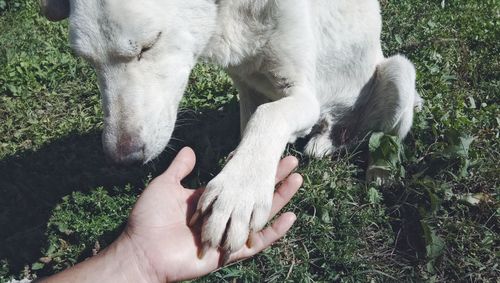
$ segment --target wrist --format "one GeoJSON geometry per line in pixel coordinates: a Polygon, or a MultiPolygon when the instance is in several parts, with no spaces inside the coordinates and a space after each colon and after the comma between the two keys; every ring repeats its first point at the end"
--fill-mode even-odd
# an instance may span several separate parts
{"type": "Polygon", "coordinates": [[[136,282],[138,283],[161,282],[159,278],[151,267],[147,258],[142,255],[140,249],[134,246],[133,242],[128,236],[125,231],[118,239],[100,253],[62,272],[47,278],[40,280],[40,282],[75,282],[84,283],[89,282],[93,283],[98,282],[136,282]]]}
{"type": "Polygon", "coordinates": [[[124,282],[163,282],[160,278],[154,266],[141,248],[136,245],[128,233],[125,230],[120,236],[105,252],[104,256],[109,264],[117,268],[117,272],[121,272],[123,277],[124,282]]]}

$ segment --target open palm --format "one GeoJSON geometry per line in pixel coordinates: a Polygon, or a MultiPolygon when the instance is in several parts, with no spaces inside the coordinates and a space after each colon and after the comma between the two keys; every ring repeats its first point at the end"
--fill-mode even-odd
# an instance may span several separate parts
{"type": "MultiPolygon", "coordinates": [[[[204,189],[193,190],[184,188],[180,183],[193,169],[195,162],[194,152],[189,148],[184,148],[179,153],[165,173],[156,178],[143,193],[137,202],[130,216],[128,225],[124,234],[129,237],[139,255],[144,257],[137,259],[146,261],[153,270],[160,281],[175,281],[194,278],[207,274],[221,266],[226,260],[233,261],[249,257],[264,249],[283,236],[293,224],[296,216],[292,213],[285,213],[278,218],[273,225],[257,233],[250,235],[251,244],[232,254],[227,257],[218,250],[209,250],[201,259],[198,257],[201,246],[201,224],[189,228],[188,221],[195,211],[197,202],[204,189]]],[[[297,165],[297,159],[293,157],[287,157],[280,161],[276,178],[276,183],[281,182],[274,195],[271,218],[287,203],[296,192],[302,183],[302,177],[297,174],[288,175],[297,165]]]]}

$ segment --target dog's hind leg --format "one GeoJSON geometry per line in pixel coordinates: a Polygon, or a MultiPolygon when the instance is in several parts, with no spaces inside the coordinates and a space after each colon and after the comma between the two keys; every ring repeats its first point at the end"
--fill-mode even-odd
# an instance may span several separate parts
{"type": "Polygon", "coordinates": [[[312,157],[321,158],[332,153],[336,147],[353,141],[362,139],[370,132],[382,132],[395,135],[402,139],[406,136],[410,129],[412,124],[414,109],[420,110],[423,101],[415,90],[415,70],[412,63],[403,56],[398,55],[386,59],[378,66],[373,76],[362,90],[354,106],[346,109],[338,107],[329,113],[322,115],[319,123],[315,125],[310,135],[310,139],[304,149],[305,154],[312,157]],[[337,117],[332,117],[334,112],[337,117]]]}
{"type": "Polygon", "coordinates": [[[413,120],[414,109],[418,109],[422,106],[423,101],[416,91],[415,86],[416,75],[414,66],[409,60],[402,56],[397,55],[386,59],[378,65],[372,81],[372,85],[363,93],[359,97],[355,111],[359,113],[357,126],[358,137],[372,131],[385,133],[395,135],[402,139],[406,136],[412,126],[413,120]]]}
{"type": "MultiPolygon", "coordinates": [[[[363,91],[358,100],[355,107],[355,111],[359,113],[356,129],[358,137],[361,137],[372,131],[375,132],[383,132],[388,134],[395,135],[402,139],[406,136],[412,125],[413,121],[414,109],[419,110],[423,103],[415,88],[416,73],[413,64],[403,56],[398,55],[385,59],[382,63],[378,65],[375,73],[371,81],[363,91]]],[[[388,177],[389,172],[372,165],[373,160],[370,159],[366,175],[367,181],[375,181],[380,184],[384,182],[388,177]]]]}

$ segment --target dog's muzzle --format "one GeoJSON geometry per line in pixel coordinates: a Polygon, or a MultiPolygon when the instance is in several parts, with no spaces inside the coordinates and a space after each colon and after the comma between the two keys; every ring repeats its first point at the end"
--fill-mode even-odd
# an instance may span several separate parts
{"type": "Polygon", "coordinates": [[[145,158],[144,151],[144,142],[139,138],[135,138],[129,135],[123,135],[117,140],[116,146],[114,150],[104,144],[103,146],[106,157],[109,161],[118,165],[127,165],[138,164],[143,163],[145,158]]]}

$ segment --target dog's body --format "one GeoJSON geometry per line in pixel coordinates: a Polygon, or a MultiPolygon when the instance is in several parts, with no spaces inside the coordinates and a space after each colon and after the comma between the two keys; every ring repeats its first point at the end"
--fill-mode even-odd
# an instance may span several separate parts
{"type": "Polygon", "coordinates": [[[306,147],[306,153],[319,158],[334,151],[332,128],[341,126],[352,136],[361,136],[372,130],[396,134],[403,139],[412,125],[413,108],[422,102],[415,90],[415,71],[413,65],[401,55],[385,59],[380,44],[381,19],[377,0],[289,0],[285,1],[249,0],[151,0],[125,4],[118,0],[72,0],[70,17],[71,43],[76,52],[92,61],[98,71],[105,113],[104,147],[110,157],[118,161],[149,160],[159,154],[169,140],[175,121],[175,114],[190,71],[199,56],[225,67],[239,90],[240,99],[242,139],[231,160],[209,184],[199,202],[197,216],[205,215],[202,238],[204,243],[213,247],[221,245],[228,251],[238,250],[245,242],[250,230],[260,230],[268,220],[274,187],[274,178],[280,157],[287,143],[308,134],[317,123],[321,125],[306,147]],[[225,232],[225,242],[221,243],[225,232]]]}

